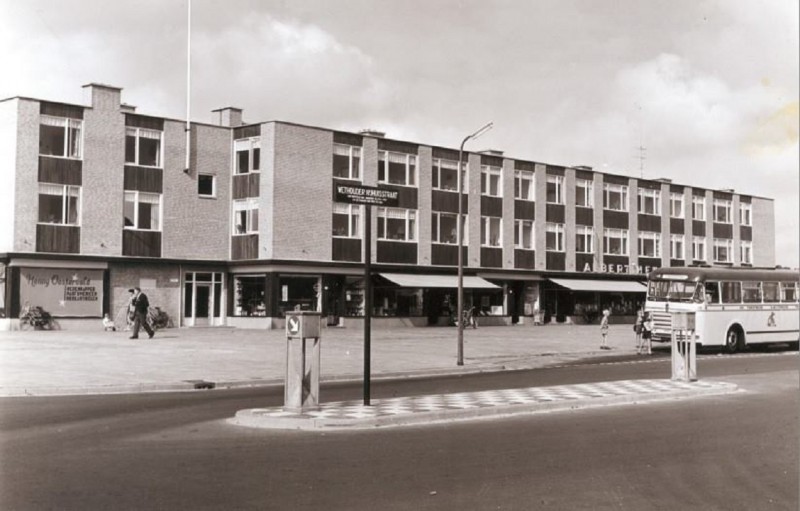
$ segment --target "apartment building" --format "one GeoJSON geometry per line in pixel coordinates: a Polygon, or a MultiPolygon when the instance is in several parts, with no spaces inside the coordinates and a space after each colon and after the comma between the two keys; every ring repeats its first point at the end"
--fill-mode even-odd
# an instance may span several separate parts
{"type": "Polygon", "coordinates": [[[216,123],[191,123],[188,135],[185,121],[141,114],[121,101],[121,88],[89,83],[83,106],[17,96],[0,102],[0,207],[4,221],[0,231],[0,310],[9,329],[25,304],[44,306],[64,328],[92,325],[105,314],[118,319],[126,307],[127,289],[139,285],[179,326],[226,325],[265,328],[280,327],[285,310],[320,309],[330,325],[358,326],[364,314],[364,228],[371,228],[375,324],[445,324],[455,305],[459,187],[462,193],[466,298],[485,324],[527,323],[534,319],[582,321],[608,306],[618,318],[629,318],[643,298],[645,273],[657,267],[694,265],[774,266],[774,207],[771,199],[656,180],[650,180],[510,158],[497,151],[467,152],[460,172],[456,149],[390,139],[374,130],[352,133],[282,122],[243,123],[241,110],[230,107],[214,111],[216,123]],[[380,186],[398,191],[398,207],[373,207],[370,225],[366,227],[364,206],[333,202],[336,184],[380,186]]]}

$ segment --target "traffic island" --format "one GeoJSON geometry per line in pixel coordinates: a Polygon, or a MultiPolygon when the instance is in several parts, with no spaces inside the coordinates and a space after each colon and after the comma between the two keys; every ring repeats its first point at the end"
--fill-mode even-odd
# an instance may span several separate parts
{"type": "Polygon", "coordinates": [[[541,387],[534,387],[392,398],[375,400],[367,407],[359,400],[324,403],[317,409],[297,412],[278,407],[240,410],[229,422],[241,426],[270,429],[315,430],[356,429],[395,426],[429,424],[471,419],[504,417],[525,414],[573,410],[601,406],[644,403],[676,399],[727,394],[739,391],[735,384],[718,381],[701,381],[689,382],[658,379],[648,379],[541,387]]]}

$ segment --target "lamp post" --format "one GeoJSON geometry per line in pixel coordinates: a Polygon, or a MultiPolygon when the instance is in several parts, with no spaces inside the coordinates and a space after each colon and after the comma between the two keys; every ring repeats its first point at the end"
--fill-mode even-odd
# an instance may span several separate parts
{"type": "Polygon", "coordinates": [[[463,345],[463,304],[463,227],[463,190],[464,182],[462,168],[462,163],[464,146],[467,141],[477,138],[489,130],[493,127],[493,123],[491,122],[464,138],[460,145],[458,165],[457,169],[458,197],[457,238],[458,252],[457,263],[458,267],[457,292],[457,340],[458,346],[457,365],[464,366],[463,345]]]}

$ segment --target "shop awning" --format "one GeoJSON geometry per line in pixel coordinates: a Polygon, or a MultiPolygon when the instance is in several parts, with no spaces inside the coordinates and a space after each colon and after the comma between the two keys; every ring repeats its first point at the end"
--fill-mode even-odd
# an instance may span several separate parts
{"type": "Polygon", "coordinates": [[[608,280],[566,279],[557,279],[551,278],[550,281],[556,284],[575,291],[619,292],[629,292],[646,293],[646,286],[640,282],[632,281],[608,280]]]}
{"type": "MultiPolygon", "coordinates": [[[[402,287],[419,288],[452,288],[454,289],[458,287],[458,280],[457,276],[447,275],[430,275],[410,274],[380,273],[380,276],[402,287]]],[[[499,289],[499,286],[491,283],[479,277],[471,276],[463,276],[463,287],[471,289],[499,289]]]]}

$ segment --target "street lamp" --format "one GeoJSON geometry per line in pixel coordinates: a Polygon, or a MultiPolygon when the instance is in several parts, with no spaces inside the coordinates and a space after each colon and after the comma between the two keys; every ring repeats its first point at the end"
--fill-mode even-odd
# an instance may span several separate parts
{"type": "Polygon", "coordinates": [[[458,346],[457,365],[464,366],[463,345],[463,315],[463,227],[463,190],[464,182],[462,168],[462,163],[464,146],[466,142],[472,139],[476,139],[488,131],[493,127],[493,123],[491,122],[464,138],[460,145],[458,165],[457,169],[458,197],[457,236],[458,253],[457,314],[457,332],[458,346]]]}

